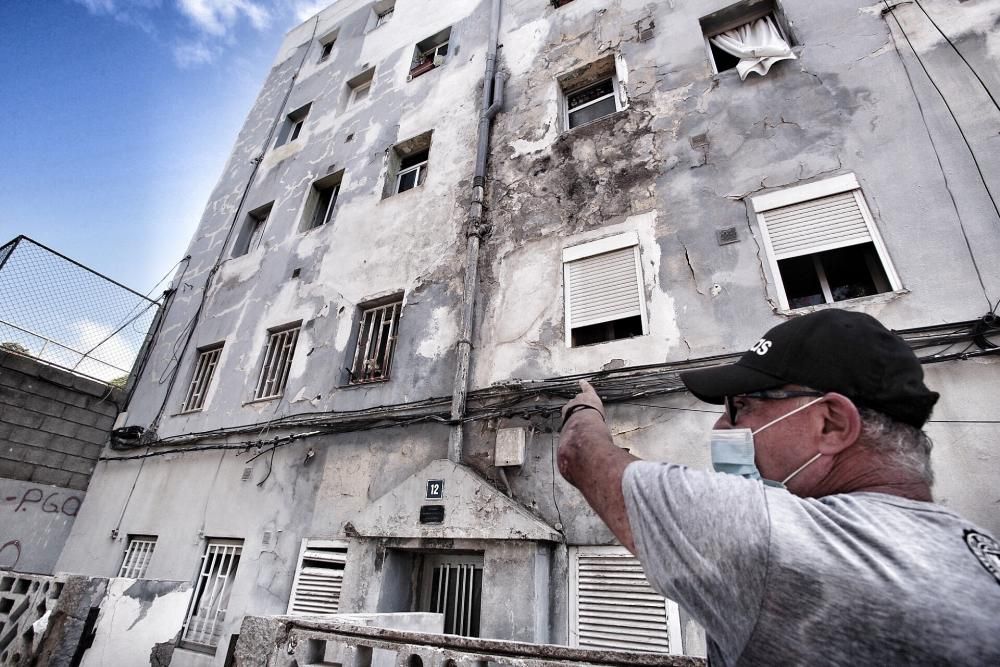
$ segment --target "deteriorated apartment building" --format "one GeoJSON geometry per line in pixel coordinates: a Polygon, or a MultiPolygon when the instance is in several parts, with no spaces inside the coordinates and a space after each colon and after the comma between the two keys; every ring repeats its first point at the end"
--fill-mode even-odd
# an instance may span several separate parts
{"type": "Polygon", "coordinates": [[[867,312],[911,336],[928,356],[928,384],[943,394],[929,430],[935,441],[936,497],[994,532],[1000,532],[996,411],[997,361],[975,353],[984,346],[919,343],[920,333],[976,327],[1000,293],[997,122],[1000,6],[990,2],[875,3],[852,0],[702,0],[686,2],[502,0],[340,0],[288,33],[210,200],[132,386],[132,393],[56,568],[64,572],[186,582],[192,589],[174,645],[172,665],[223,665],[244,615],[441,611],[446,633],[554,644],[703,654],[703,636],[684,610],[648,589],[639,567],[555,469],[559,403],[571,394],[575,377],[591,376],[606,398],[617,443],[644,458],[706,467],[711,411],[677,388],[676,369],[740,352],[782,319],[830,306],[867,312]]]}

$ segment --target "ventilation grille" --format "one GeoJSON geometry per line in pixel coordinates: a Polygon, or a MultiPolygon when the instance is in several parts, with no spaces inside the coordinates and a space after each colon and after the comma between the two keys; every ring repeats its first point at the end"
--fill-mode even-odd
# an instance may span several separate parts
{"type": "Polygon", "coordinates": [[[329,547],[307,546],[302,555],[288,610],[288,614],[334,614],[338,611],[347,551],[347,547],[329,547]]]}
{"type": "Polygon", "coordinates": [[[444,522],[445,510],[444,505],[424,505],[420,508],[419,519],[420,524],[436,524],[444,522]]]}
{"type": "Polygon", "coordinates": [[[578,552],[576,560],[575,633],[578,646],[599,649],[612,649],[654,652],[669,652],[669,640],[665,599],[654,591],[648,583],[638,560],[623,550],[611,552],[594,553],[578,552]]]}

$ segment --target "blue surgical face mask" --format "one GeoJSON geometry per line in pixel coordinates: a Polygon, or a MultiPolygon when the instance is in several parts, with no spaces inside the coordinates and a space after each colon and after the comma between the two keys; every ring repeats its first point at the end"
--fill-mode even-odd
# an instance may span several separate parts
{"type": "Polygon", "coordinates": [[[766,485],[785,489],[786,483],[821,456],[819,452],[780,482],[763,479],[755,463],[754,435],[782,420],[822,400],[821,397],[803,405],[768,423],[755,431],[748,429],[712,429],[710,439],[710,453],[714,471],[741,476],[748,479],[761,480],[766,485]]]}

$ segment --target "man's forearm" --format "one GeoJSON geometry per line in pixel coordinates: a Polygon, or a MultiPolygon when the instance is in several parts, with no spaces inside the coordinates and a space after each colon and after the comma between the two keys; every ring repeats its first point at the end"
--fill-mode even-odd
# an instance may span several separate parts
{"type": "Polygon", "coordinates": [[[564,426],[561,436],[558,457],[560,471],[564,478],[580,490],[586,500],[626,548],[635,554],[635,547],[622,491],[622,478],[626,467],[638,459],[614,444],[609,429],[597,411],[583,409],[571,416],[564,426]]]}

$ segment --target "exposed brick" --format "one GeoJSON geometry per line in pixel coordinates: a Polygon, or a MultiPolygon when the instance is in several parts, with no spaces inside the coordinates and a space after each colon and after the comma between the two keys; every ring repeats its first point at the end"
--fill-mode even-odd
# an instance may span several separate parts
{"type": "Polygon", "coordinates": [[[66,471],[37,466],[32,473],[30,481],[33,481],[45,484],[50,484],[65,487],[69,484],[72,478],[72,473],[66,471]]]}
{"type": "Polygon", "coordinates": [[[29,445],[41,448],[45,448],[55,436],[39,431],[18,426],[13,428],[9,436],[9,440],[13,443],[19,443],[23,445],[29,445]]]}
{"type": "Polygon", "coordinates": [[[5,354],[0,360],[0,367],[6,370],[12,370],[27,375],[38,375],[43,365],[31,358],[15,354],[5,354]]]}
{"type": "Polygon", "coordinates": [[[62,408],[61,417],[66,420],[96,428],[109,428],[113,422],[118,408],[112,404],[108,404],[99,406],[105,410],[110,409],[111,413],[103,412],[95,412],[94,409],[83,409],[67,405],[62,408]]]}
{"type": "Polygon", "coordinates": [[[71,438],[76,438],[80,425],[57,418],[53,417],[44,417],[37,426],[40,430],[50,433],[60,435],[71,438]]]}
{"type": "Polygon", "coordinates": [[[21,461],[10,460],[5,458],[0,458],[0,477],[17,480],[30,481],[35,466],[31,464],[21,461]]]}
{"type": "Polygon", "coordinates": [[[71,472],[81,474],[91,474],[96,463],[94,460],[86,459],[81,457],[65,454],[62,463],[57,467],[71,472]]]}
{"type": "Polygon", "coordinates": [[[103,445],[99,445],[88,443],[81,443],[80,448],[77,454],[82,457],[96,461],[99,457],[104,448],[103,445]]]}
{"type": "Polygon", "coordinates": [[[5,423],[0,422],[0,443],[6,442],[8,439],[14,427],[13,425],[5,423]]]}
{"type": "Polygon", "coordinates": [[[6,423],[33,429],[38,429],[46,418],[44,415],[25,409],[6,405],[8,406],[0,406],[0,421],[6,423]]]}
{"type": "Polygon", "coordinates": [[[43,448],[35,447],[24,445],[12,447],[2,452],[3,456],[10,459],[23,461],[30,464],[47,466],[53,468],[60,468],[67,454],[43,448]]]}

